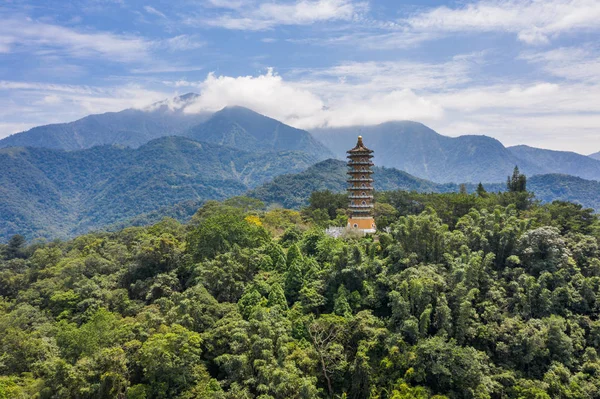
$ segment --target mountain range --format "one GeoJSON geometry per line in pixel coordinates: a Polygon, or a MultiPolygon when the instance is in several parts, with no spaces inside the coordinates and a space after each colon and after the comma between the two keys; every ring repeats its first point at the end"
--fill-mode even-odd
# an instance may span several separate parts
{"type": "Polygon", "coordinates": [[[196,95],[188,94],[144,109],[94,115],[70,123],[42,126],[0,140],[0,240],[17,233],[29,237],[69,237],[89,230],[143,222],[166,214],[181,218],[207,199],[221,199],[245,193],[282,206],[296,208],[304,205],[312,191],[327,189],[342,192],[345,188],[346,169],[344,161],[326,158],[344,157],[346,150],[355,144],[357,133],[363,134],[366,145],[375,150],[376,188],[380,190],[401,189],[429,192],[458,191],[457,182],[470,182],[469,189],[480,181],[493,191],[503,190],[506,178],[517,164],[529,177],[529,187],[544,201],[559,199],[569,200],[600,210],[600,160],[574,153],[545,150],[525,146],[505,147],[497,140],[484,136],[446,137],[419,123],[404,121],[359,128],[318,129],[313,132],[297,129],[242,107],[227,107],[213,114],[189,114],[183,109],[195,100],[196,95]]]}
{"type": "Polygon", "coordinates": [[[600,180],[600,160],[572,152],[546,150],[525,146],[506,147],[496,139],[487,136],[473,135],[454,137],[444,136],[420,123],[408,121],[382,123],[375,126],[317,129],[312,131],[313,135],[330,149],[339,158],[344,158],[349,143],[353,142],[358,134],[363,135],[365,144],[374,151],[374,162],[378,165],[400,169],[413,175],[439,183],[456,182],[503,182],[516,165],[526,175],[559,173],[581,177],[585,179],[600,180]]]}
{"type": "Polygon", "coordinates": [[[71,123],[57,124],[36,127],[25,132],[15,134],[0,140],[0,148],[13,147],[36,147],[69,150],[85,149],[100,145],[117,145],[136,148],[156,138],[170,136],[183,136],[199,141],[227,146],[245,151],[262,152],[297,150],[313,155],[320,159],[325,159],[334,155],[307,131],[297,129],[242,107],[227,107],[213,114],[202,113],[196,114],[186,113],[185,108],[198,96],[192,93],[171,100],[157,103],[144,109],[129,109],[119,112],[91,115],[71,123]]]}
{"type": "MultiPolygon", "coordinates": [[[[250,191],[247,195],[260,199],[269,205],[274,204],[289,208],[299,208],[308,204],[308,199],[313,191],[329,190],[335,192],[344,192],[346,188],[347,168],[345,162],[338,160],[327,160],[316,164],[304,171],[297,173],[278,176],[272,180],[250,191]]],[[[600,182],[587,180],[574,176],[555,174],[535,175],[528,179],[527,188],[535,193],[536,198],[544,202],[550,202],[556,200],[571,201],[593,209],[600,210],[600,182]]],[[[392,168],[385,168],[375,167],[373,176],[376,190],[384,191],[397,189],[422,192],[433,192],[442,193],[459,191],[459,185],[452,183],[436,183],[415,177],[405,172],[392,168]]],[[[493,192],[504,191],[506,187],[504,183],[489,183],[484,185],[487,191],[493,192]]],[[[468,192],[475,192],[476,184],[466,184],[468,192]]]]}
{"type": "Polygon", "coordinates": [[[600,160],[600,152],[595,152],[597,153],[590,154],[589,157],[594,158],[592,159],[600,160]]]}
{"type": "Polygon", "coordinates": [[[344,159],[346,150],[352,146],[358,134],[363,135],[368,146],[375,151],[376,165],[399,169],[418,177],[439,183],[458,182],[501,182],[517,165],[526,175],[547,174],[566,174],[593,180],[600,180],[600,153],[587,156],[571,152],[546,150],[522,145],[507,148],[496,139],[481,135],[470,135],[455,137],[444,136],[420,123],[408,121],[390,122],[372,126],[314,129],[311,133],[284,124],[243,107],[227,107],[213,114],[186,112],[186,107],[193,103],[199,95],[190,93],[182,96],[160,102],[144,109],[130,109],[119,112],[88,116],[75,122],[42,126],[0,140],[0,147],[28,146],[72,150],[90,148],[97,145],[120,145],[135,148],[155,138],[174,135],[188,137],[198,141],[219,144],[250,152],[266,152],[290,150],[303,151],[322,160],[332,157],[344,159]]]}

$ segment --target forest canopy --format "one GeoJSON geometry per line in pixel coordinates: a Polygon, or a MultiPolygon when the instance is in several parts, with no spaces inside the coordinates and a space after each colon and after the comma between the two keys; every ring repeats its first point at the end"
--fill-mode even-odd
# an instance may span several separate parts
{"type": "Polygon", "coordinates": [[[324,226],[345,224],[344,197],[330,192],[313,193],[310,205],[299,212],[285,209],[266,209],[260,201],[242,197],[222,202],[205,202],[187,225],[168,218],[150,227],[130,227],[117,232],[88,234],[68,241],[26,243],[19,235],[0,247],[0,398],[209,398],[213,399],[346,398],[394,399],[523,398],[600,398],[600,247],[600,222],[592,210],[567,202],[539,204],[517,179],[515,189],[498,195],[480,190],[475,193],[422,194],[400,191],[377,194],[377,236],[331,238],[324,233],[324,226]]]}

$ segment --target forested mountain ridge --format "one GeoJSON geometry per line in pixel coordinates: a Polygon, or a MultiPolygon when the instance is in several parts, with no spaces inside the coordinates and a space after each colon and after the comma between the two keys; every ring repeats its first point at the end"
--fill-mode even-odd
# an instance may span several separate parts
{"type": "MultiPolygon", "coordinates": [[[[69,150],[85,149],[100,145],[118,145],[136,148],[156,138],[174,135],[181,135],[190,128],[208,119],[211,115],[206,113],[194,114],[186,114],[179,108],[173,108],[168,101],[163,101],[145,109],[128,109],[118,112],[111,112],[88,116],[74,122],[54,124],[35,127],[25,132],[17,133],[0,140],[0,148],[7,147],[36,147],[69,150]]],[[[182,107],[193,100],[197,95],[190,93],[170,100],[178,107],[182,107]]]]}
{"type": "Polygon", "coordinates": [[[235,107],[227,107],[211,116],[211,118],[205,122],[189,129],[184,135],[195,140],[214,143],[253,152],[263,152],[289,150],[302,151],[315,156],[320,160],[331,157],[333,154],[322,144],[313,138],[309,132],[291,127],[276,120],[257,113],[247,108],[233,106],[235,107]]]}
{"type": "Polygon", "coordinates": [[[313,193],[309,207],[301,212],[282,209],[266,211],[260,202],[245,198],[206,203],[185,226],[169,218],[154,226],[81,236],[69,241],[25,246],[22,237],[14,236],[7,245],[0,245],[0,341],[0,396],[13,399],[40,398],[306,399],[479,399],[483,398],[548,399],[594,399],[600,395],[600,248],[599,217],[573,203],[533,204],[527,192],[487,193],[415,194],[396,190],[380,197],[376,224],[388,227],[390,233],[379,232],[377,242],[370,237],[327,237],[322,227],[342,221],[330,208],[344,194],[313,193]]]}
{"type": "Polygon", "coordinates": [[[507,147],[494,138],[478,135],[469,135],[454,137],[443,136],[423,124],[409,121],[387,122],[376,126],[316,129],[311,132],[340,158],[345,157],[348,142],[352,142],[358,134],[363,135],[368,146],[374,150],[374,161],[378,166],[394,167],[419,177],[440,183],[455,182],[488,183],[499,182],[517,166],[527,175],[558,173],[569,174],[587,179],[600,180],[600,161],[583,155],[570,152],[545,150],[525,146],[507,147]]]}
{"type": "Polygon", "coordinates": [[[555,173],[570,175],[579,177],[590,180],[595,180],[600,181],[600,161],[573,152],[548,150],[536,148],[524,145],[508,147],[508,150],[520,159],[525,159],[541,168],[546,169],[546,173],[550,168],[555,173]]]}
{"type": "Polygon", "coordinates": [[[18,233],[29,237],[65,237],[94,228],[98,228],[167,206],[190,200],[222,199],[241,194],[250,188],[269,180],[277,174],[303,170],[315,162],[315,158],[302,152],[286,152],[255,154],[209,143],[200,143],[184,137],[163,137],[150,142],[136,149],[101,146],[79,151],[68,151],[37,148],[9,148],[0,150],[0,227],[3,238],[18,233]]]}
{"type": "MultiPolygon", "coordinates": [[[[307,205],[311,192],[325,190],[340,193],[346,191],[347,168],[345,162],[338,160],[328,160],[319,163],[305,170],[295,174],[281,175],[250,191],[248,195],[259,199],[269,204],[276,204],[289,208],[298,208],[307,205]]],[[[528,178],[528,186],[538,199],[545,202],[551,202],[557,200],[569,201],[600,211],[600,182],[588,180],[568,175],[549,174],[532,176],[528,178]]],[[[409,191],[442,193],[459,191],[460,185],[451,183],[440,184],[417,178],[406,173],[393,168],[385,168],[375,167],[373,176],[376,190],[383,191],[400,189],[409,191]]],[[[506,183],[487,183],[483,186],[490,192],[506,191],[506,183]]],[[[468,192],[474,192],[477,185],[466,183],[465,187],[468,192]]]]}

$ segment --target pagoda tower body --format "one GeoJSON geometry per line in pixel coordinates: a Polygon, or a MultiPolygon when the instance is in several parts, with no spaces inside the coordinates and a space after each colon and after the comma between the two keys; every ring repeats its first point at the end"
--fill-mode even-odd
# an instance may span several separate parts
{"type": "Polygon", "coordinates": [[[373,213],[374,202],[373,191],[372,165],[373,151],[364,146],[361,135],[359,136],[356,146],[347,152],[348,164],[348,175],[349,211],[348,228],[353,229],[357,229],[365,233],[374,233],[376,229],[373,213]]]}

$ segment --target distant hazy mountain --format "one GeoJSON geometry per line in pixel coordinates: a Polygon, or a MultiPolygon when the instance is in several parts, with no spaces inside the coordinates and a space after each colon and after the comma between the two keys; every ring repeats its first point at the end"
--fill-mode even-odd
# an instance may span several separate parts
{"type": "Polygon", "coordinates": [[[355,143],[357,135],[363,135],[365,144],[374,151],[376,165],[397,168],[419,177],[437,182],[502,182],[517,164],[528,174],[540,173],[537,167],[517,158],[498,141],[487,136],[463,136],[454,138],[441,135],[421,123],[402,121],[358,128],[343,128],[315,130],[313,134],[339,157],[345,157],[345,152],[355,143]]]}
{"type": "MultiPolygon", "coordinates": [[[[346,188],[347,170],[345,162],[337,160],[325,160],[299,173],[282,175],[250,191],[248,195],[258,198],[269,204],[277,204],[289,208],[298,208],[307,204],[311,193],[318,190],[330,190],[336,192],[343,192],[346,188]]],[[[536,175],[528,179],[528,189],[536,194],[536,198],[546,202],[557,200],[571,201],[600,211],[600,182],[564,175],[552,174],[550,175],[536,175]]],[[[375,188],[382,191],[398,189],[422,192],[455,192],[459,190],[459,186],[453,183],[439,184],[418,178],[392,168],[384,168],[374,167],[375,188]]],[[[491,192],[504,191],[505,187],[503,183],[485,184],[486,189],[491,192]]],[[[476,189],[476,184],[471,184],[466,187],[471,192],[476,189]]]]}
{"type": "Polygon", "coordinates": [[[135,148],[153,139],[164,136],[179,135],[210,117],[208,113],[196,114],[187,114],[178,109],[170,108],[169,103],[177,104],[179,107],[192,101],[197,95],[191,93],[168,101],[159,102],[144,110],[134,109],[88,116],[74,122],[46,125],[33,128],[27,131],[15,134],[0,140],[0,147],[39,147],[56,149],[73,150],[89,148],[99,145],[115,145],[129,146],[135,148]]]}
{"type": "Polygon", "coordinates": [[[173,99],[162,101],[142,110],[134,109],[89,116],[74,122],[41,126],[0,140],[0,147],[37,147],[70,150],[84,149],[99,145],[118,145],[136,148],[156,138],[168,136],[186,136],[198,141],[213,143],[252,152],[293,151],[303,151],[320,159],[330,158],[332,154],[323,144],[313,138],[309,132],[294,128],[243,107],[227,107],[215,113],[188,114],[183,111],[184,107],[192,102],[198,95],[191,93],[173,99]]]}
{"type": "Polygon", "coordinates": [[[303,151],[321,159],[330,158],[333,154],[322,144],[313,138],[309,132],[291,127],[271,118],[262,115],[244,107],[227,107],[212,116],[209,120],[190,129],[185,135],[199,141],[209,142],[255,152],[263,152],[289,150],[303,151]]]}
{"type": "Polygon", "coordinates": [[[263,154],[250,153],[227,147],[197,142],[181,137],[167,137],[154,140],[136,149],[101,146],[79,151],[68,151],[37,148],[9,148],[0,150],[0,240],[17,233],[30,237],[66,237],[111,224],[167,206],[190,200],[222,199],[242,193],[280,174],[301,171],[314,163],[317,159],[302,152],[283,152],[263,154]]]}
{"type": "Polygon", "coordinates": [[[583,155],[572,152],[547,150],[521,145],[518,146],[508,147],[510,152],[520,159],[524,159],[534,164],[545,173],[553,173],[566,174],[580,177],[585,179],[600,180],[600,161],[591,158],[583,155]]]}
{"type": "Polygon", "coordinates": [[[554,173],[565,173],[589,179],[600,180],[600,162],[576,153],[545,150],[522,146],[507,148],[494,138],[474,135],[451,137],[441,135],[421,123],[407,121],[385,123],[375,126],[340,128],[316,129],[312,133],[339,157],[345,157],[345,151],[351,147],[359,134],[364,136],[366,145],[374,151],[376,165],[398,168],[419,177],[442,183],[451,182],[495,182],[504,181],[516,165],[527,175],[554,173]]]}
{"type": "Polygon", "coordinates": [[[590,157],[597,160],[600,160],[600,152],[596,152],[598,153],[590,154],[589,157],[590,157]]]}

